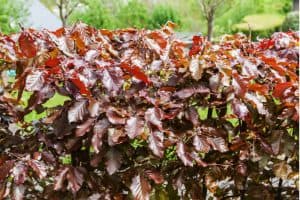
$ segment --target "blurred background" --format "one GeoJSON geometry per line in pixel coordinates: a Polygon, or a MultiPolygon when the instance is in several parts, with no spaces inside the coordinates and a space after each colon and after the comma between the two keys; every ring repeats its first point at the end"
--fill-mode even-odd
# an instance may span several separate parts
{"type": "Polygon", "coordinates": [[[21,26],[39,29],[44,28],[54,30],[62,26],[66,26],[75,22],[81,21],[98,28],[113,29],[131,27],[153,29],[158,28],[169,20],[174,22],[179,26],[176,30],[182,38],[188,37],[195,34],[201,34],[208,35],[209,39],[216,40],[222,35],[239,32],[250,33],[254,39],[268,36],[275,31],[287,31],[290,29],[299,30],[299,0],[0,0],[0,30],[4,33],[12,33],[18,31],[21,26]]]}

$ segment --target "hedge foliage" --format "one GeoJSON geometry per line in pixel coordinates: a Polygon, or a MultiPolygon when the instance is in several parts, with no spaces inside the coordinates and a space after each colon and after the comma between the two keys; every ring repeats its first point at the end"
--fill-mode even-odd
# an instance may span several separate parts
{"type": "Polygon", "coordinates": [[[298,93],[299,37],[295,32],[275,33],[270,37],[254,43],[242,34],[224,36],[220,42],[215,44],[206,41],[205,37],[195,35],[191,46],[177,39],[173,33],[174,24],[169,22],[159,30],[149,30],[125,29],[110,31],[104,29],[98,30],[81,23],[52,32],[27,29],[15,35],[0,35],[0,51],[3,91],[0,100],[0,198],[25,199],[151,199],[205,199],[210,196],[225,199],[253,199],[296,198],[298,191],[299,150],[298,141],[298,93]],[[51,109],[43,105],[57,93],[70,98],[64,104],[51,109]],[[24,123],[24,116],[34,110],[38,113],[46,112],[47,116],[31,123],[24,123]],[[7,80],[6,71],[14,68],[17,74],[13,85],[7,80]],[[24,91],[32,93],[29,100],[22,105],[22,95],[24,91]],[[17,91],[17,97],[13,98],[12,93],[17,91]]]}

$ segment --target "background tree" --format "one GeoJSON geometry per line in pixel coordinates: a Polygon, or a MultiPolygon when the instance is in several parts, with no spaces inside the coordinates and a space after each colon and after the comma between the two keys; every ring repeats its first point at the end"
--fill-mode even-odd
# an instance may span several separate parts
{"type": "Polygon", "coordinates": [[[293,11],[298,11],[299,9],[299,0],[293,0],[293,11]]]}
{"type": "Polygon", "coordinates": [[[216,13],[220,7],[221,8],[225,3],[229,3],[231,1],[229,0],[199,0],[200,8],[201,6],[202,13],[204,17],[207,22],[207,33],[208,41],[210,41],[212,39],[213,35],[213,25],[216,14],[216,13]]]}
{"type": "Polygon", "coordinates": [[[149,11],[146,6],[142,1],[136,0],[131,0],[127,2],[129,3],[123,5],[120,9],[119,13],[117,14],[117,18],[119,22],[119,27],[122,28],[129,27],[144,28],[148,28],[149,24],[149,11]]]}
{"type": "Polygon", "coordinates": [[[111,2],[104,1],[98,0],[88,0],[83,3],[82,9],[75,10],[68,20],[71,24],[77,21],[82,21],[97,28],[117,28],[116,26],[116,22],[115,17],[112,12],[109,11],[113,10],[117,11],[118,7],[114,4],[117,1],[111,2]]]}
{"type": "Polygon", "coordinates": [[[151,16],[151,20],[152,28],[159,28],[163,25],[168,21],[171,21],[175,23],[180,26],[181,24],[181,16],[180,12],[179,12],[172,7],[167,5],[155,5],[151,16]]]}
{"type": "Polygon", "coordinates": [[[80,3],[80,0],[56,0],[56,5],[58,9],[59,15],[59,17],[62,23],[62,26],[66,27],[67,21],[69,17],[80,3]]]}
{"type": "Polygon", "coordinates": [[[9,0],[0,0],[0,31],[3,33],[7,33],[16,32],[19,28],[18,23],[24,23],[28,14],[26,6],[23,1],[17,0],[13,1],[9,0]]]}

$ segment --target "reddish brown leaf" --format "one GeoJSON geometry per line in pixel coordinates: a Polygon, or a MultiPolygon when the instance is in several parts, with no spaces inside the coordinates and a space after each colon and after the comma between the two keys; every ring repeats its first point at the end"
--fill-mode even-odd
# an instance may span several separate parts
{"type": "Polygon", "coordinates": [[[164,182],[164,178],[162,174],[158,171],[154,170],[149,170],[145,171],[145,174],[157,184],[162,184],[164,182]]]}
{"type": "Polygon", "coordinates": [[[67,172],[69,171],[69,168],[65,167],[67,168],[65,168],[61,170],[60,171],[59,173],[55,178],[54,188],[52,189],[57,190],[61,190],[63,186],[63,184],[66,179],[67,172]]]}
{"type": "Polygon", "coordinates": [[[213,149],[223,153],[224,152],[228,151],[229,150],[226,142],[223,138],[219,137],[214,138],[210,137],[209,138],[208,136],[207,141],[211,146],[213,149]]]}
{"type": "Polygon", "coordinates": [[[152,150],[153,154],[159,157],[163,157],[164,151],[164,143],[163,145],[164,138],[164,134],[162,132],[158,131],[151,131],[151,132],[148,138],[149,144],[149,148],[152,150]]]}
{"type": "Polygon", "coordinates": [[[105,166],[106,164],[106,169],[109,175],[111,175],[115,173],[121,166],[121,156],[120,152],[119,152],[115,149],[113,148],[109,150],[106,154],[105,156],[106,158],[105,166]]]}
{"type": "Polygon", "coordinates": [[[145,113],[145,118],[146,122],[150,123],[150,124],[155,126],[160,129],[162,129],[161,114],[161,110],[157,108],[149,108],[145,113]]]}
{"type": "Polygon", "coordinates": [[[82,185],[84,180],[84,176],[80,170],[74,167],[70,167],[69,169],[66,177],[68,181],[67,189],[71,191],[75,194],[77,192],[78,192],[82,185]]]}
{"type": "Polygon", "coordinates": [[[208,153],[210,149],[210,145],[209,144],[205,138],[205,137],[200,136],[196,135],[197,136],[194,136],[193,140],[193,144],[196,150],[201,152],[208,153]]]}
{"type": "Polygon", "coordinates": [[[141,71],[139,67],[134,65],[130,66],[129,64],[125,63],[121,63],[121,68],[122,68],[128,72],[136,78],[142,81],[147,84],[150,84],[151,82],[150,80],[145,73],[141,71]]]}
{"type": "Polygon", "coordinates": [[[287,82],[283,83],[279,83],[275,85],[273,92],[273,96],[277,98],[281,98],[282,97],[285,90],[293,86],[293,83],[291,82],[287,82]]]}
{"type": "Polygon", "coordinates": [[[107,131],[109,126],[109,123],[107,119],[103,119],[99,121],[94,125],[93,131],[93,135],[91,140],[92,144],[93,147],[96,153],[99,153],[100,149],[102,146],[102,139],[104,135],[107,131]]]}
{"type": "Polygon", "coordinates": [[[191,166],[189,167],[193,166],[192,158],[190,154],[187,150],[187,148],[184,143],[180,141],[180,142],[177,143],[176,151],[178,156],[181,160],[185,166],[191,166]]]}
{"type": "Polygon", "coordinates": [[[126,122],[125,129],[126,133],[130,139],[133,139],[143,133],[144,126],[144,122],[138,117],[130,117],[126,122]]]}
{"type": "Polygon", "coordinates": [[[132,193],[135,200],[149,200],[150,198],[151,186],[147,181],[145,178],[143,178],[140,174],[136,176],[132,179],[132,182],[130,186],[130,189],[132,193]]]}
{"type": "Polygon", "coordinates": [[[68,120],[70,123],[75,122],[82,121],[84,116],[86,115],[87,111],[87,102],[86,100],[83,100],[75,102],[71,108],[69,109],[68,114],[68,120]]]}
{"type": "Polygon", "coordinates": [[[74,85],[78,88],[81,94],[84,95],[91,96],[91,93],[84,83],[79,79],[78,75],[77,75],[74,73],[72,77],[70,79],[74,85]]]}
{"type": "Polygon", "coordinates": [[[42,162],[37,160],[34,160],[32,159],[28,161],[28,163],[29,165],[38,176],[41,179],[46,177],[47,175],[46,169],[46,165],[42,162]]]}
{"type": "Polygon", "coordinates": [[[93,124],[95,120],[94,118],[88,118],[85,122],[77,126],[76,129],[75,133],[77,137],[80,137],[86,134],[91,129],[93,124]]]}
{"type": "Polygon", "coordinates": [[[106,115],[109,121],[113,124],[125,124],[126,122],[126,117],[121,115],[123,114],[122,113],[113,107],[109,107],[106,112],[106,115]]]}
{"type": "Polygon", "coordinates": [[[31,32],[25,31],[23,31],[20,36],[18,40],[19,46],[22,52],[25,57],[30,58],[35,57],[37,53],[37,48],[35,44],[35,40],[30,33],[31,32]]]}

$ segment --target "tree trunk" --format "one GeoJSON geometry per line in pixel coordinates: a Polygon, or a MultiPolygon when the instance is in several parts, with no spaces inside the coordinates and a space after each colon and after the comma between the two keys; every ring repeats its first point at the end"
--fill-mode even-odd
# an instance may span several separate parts
{"type": "Polygon", "coordinates": [[[62,23],[62,26],[65,27],[66,26],[66,22],[63,11],[63,2],[64,4],[63,0],[60,0],[59,5],[58,3],[59,15],[60,19],[62,23]]]}
{"type": "Polygon", "coordinates": [[[298,11],[299,9],[299,0],[293,0],[293,11],[298,11]]]}
{"type": "Polygon", "coordinates": [[[207,25],[207,35],[208,41],[211,41],[213,36],[213,26],[214,16],[212,15],[208,18],[207,25]]]}

